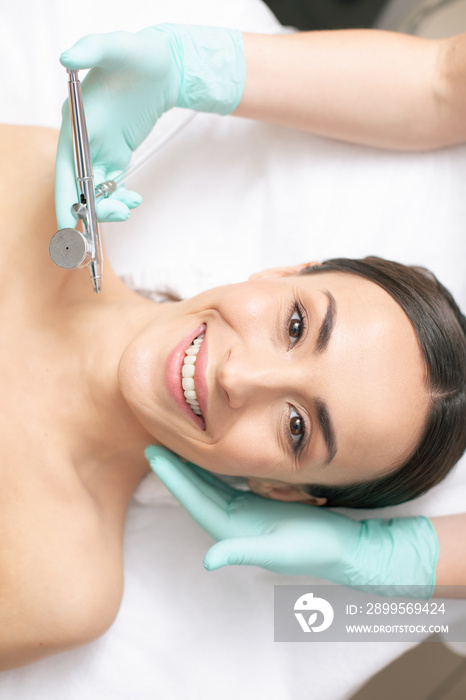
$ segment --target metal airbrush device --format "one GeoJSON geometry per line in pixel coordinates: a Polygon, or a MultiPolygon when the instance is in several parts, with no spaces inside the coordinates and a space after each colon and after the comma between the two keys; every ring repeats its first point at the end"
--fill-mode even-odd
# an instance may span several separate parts
{"type": "Polygon", "coordinates": [[[97,294],[102,290],[103,259],[101,239],[95,208],[97,199],[108,197],[117,188],[117,183],[111,180],[104,182],[95,189],[90,149],[84,111],[80,81],[78,79],[78,71],[67,70],[69,77],[68,85],[70,114],[75,166],[75,177],[79,202],[74,204],[72,208],[78,218],[83,222],[85,231],[81,232],[74,228],[67,228],[57,231],[50,241],[49,248],[49,256],[57,266],[67,269],[81,269],[88,266],[94,290],[97,294]]]}

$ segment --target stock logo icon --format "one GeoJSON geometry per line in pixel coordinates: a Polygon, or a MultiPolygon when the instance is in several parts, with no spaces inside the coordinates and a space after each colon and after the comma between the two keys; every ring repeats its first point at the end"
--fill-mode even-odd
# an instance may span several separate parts
{"type": "Polygon", "coordinates": [[[310,592],[299,597],[294,604],[294,613],[297,620],[302,629],[305,633],[316,632],[321,632],[329,628],[333,621],[334,617],[334,610],[328,601],[319,597],[314,597],[314,593],[310,592]],[[317,621],[319,612],[323,615],[323,621],[316,627],[315,622],[317,621]],[[303,612],[308,615],[307,620],[303,612]]]}

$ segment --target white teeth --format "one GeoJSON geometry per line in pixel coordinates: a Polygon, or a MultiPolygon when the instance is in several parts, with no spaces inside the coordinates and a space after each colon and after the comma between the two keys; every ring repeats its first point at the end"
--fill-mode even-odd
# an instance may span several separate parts
{"type": "Polygon", "coordinates": [[[186,351],[186,355],[189,356],[195,356],[198,354],[200,347],[199,345],[191,345],[186,351]]]}
{"type": "Polygon", "coordinates": [[[182,387],[184,391],[185,400],[196,415],[202,416],[195,388],[195,379],[194,381],[196,359],[205,335],[205,333],[203,333],[197,337],[196,337],[186,352],[182,367],[181,374],[182,387]]]}

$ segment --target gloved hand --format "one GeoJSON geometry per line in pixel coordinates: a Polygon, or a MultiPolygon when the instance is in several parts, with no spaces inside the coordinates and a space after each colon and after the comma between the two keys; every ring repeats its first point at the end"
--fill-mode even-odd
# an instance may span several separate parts
{"type": "MultiPolygon", "coordinates": [[[[241,31],[229,29],[166,24],[147,28],[137,33],[117,32],[85,36],[61,55],[60,60],[64,67],[76,70],[92,68],[81,84],[96,185],[105,180],[116,177],[127,168],[132,153],[148,135],[158,119],[165,112],[175,106],[201,111],[228,114],[234,111],[240,100],[244,86],[245,64],[241,31]]],[[[74,227],[77,222],[69,210],[76,200],[73,156],[68,103],[65,101],[57,155],[55,196],[58,228],[74,227]]],[[[100,221],[120,221],[128,218],[130,208],[137,206],[141,200],[139,194],[120,188],[108,199],[97,203],[97,214],[100,221]]]]}
{"type": "Polygon", "coordinates": [[[309,575],[380,595],[425,598],[432,597],[435,583],[435,569],[438,553],[437,536],[429,520],[423,517],[399,518],[391,520],[373,519],[358,521],[322,507],[269,500],[255,494],[234,489],[208,472],[179,460],[174,454],[160,447],[150,446],[144,451],[152,469],[198,524],[218,542],[209,549],[203,564],[209,571],[231,564],[256,565],[274,572],[290,575],[309,575]]]}

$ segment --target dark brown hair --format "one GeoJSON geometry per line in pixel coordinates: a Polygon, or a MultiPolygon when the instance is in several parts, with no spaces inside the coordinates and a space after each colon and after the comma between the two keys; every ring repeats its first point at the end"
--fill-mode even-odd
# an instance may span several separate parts
{"type": "Polygon", "coordinates": [[[312,496],[327,498],[326,506],[343,506],[355,508],[374,508],[398,504],[412,499],[424,493],[444,479],[462,455],[466,447],[466,320],[448,290],[426,268],[404,265],[373,256],[358,260],[339,258],[325,261],[321,266],[308,266],[300,274],[318,274],[326,272],[343,272],[363,277],[377,284],[393,297],[404,311],[415,329],[426,367],[427,385],[431,398],[430,408],[422,436],[415,450],[397,470],[372,480],[339,486],[308,484],[303,487],[312,496]]]}

